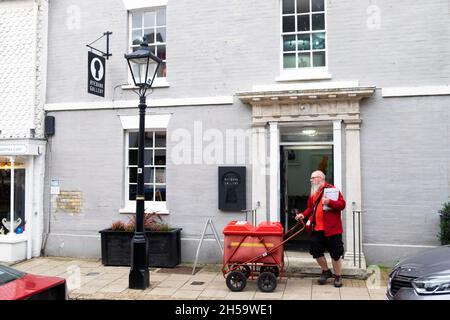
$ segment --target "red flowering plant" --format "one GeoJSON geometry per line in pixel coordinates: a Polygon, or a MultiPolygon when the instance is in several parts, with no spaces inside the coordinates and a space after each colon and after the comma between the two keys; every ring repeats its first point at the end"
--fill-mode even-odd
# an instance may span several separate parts
{"type": "MultiPolygon", "coordinates": [[[[171,229],[169,225],[159,216],[157,212],[149,212],[144,214],[144,229],[148,231],[170,231],[171,229]]],[[[134,232],[136,227],[136,216],[134,213],[129,219],[127,223],[119,220],[112,223],[111,229],[117,231],[123,231],[134,232]]]]}

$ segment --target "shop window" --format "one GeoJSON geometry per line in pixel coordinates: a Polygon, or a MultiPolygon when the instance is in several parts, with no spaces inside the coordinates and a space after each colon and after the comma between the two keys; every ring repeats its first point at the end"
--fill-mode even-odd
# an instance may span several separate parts
{"type": "Polygon", "coordinates": [[[14,225],[16,233],[18,226],[23,230],[25,229],[25,169],[22,167],[14,168],[14,204],[12,212],[11,211],[11,172],[11,164],[7,162],[0,163],[0,235],[4,235],[9,233],[8,228],[10,228],[9,222],[6,227],[2,222],[5,218],[8,223],[13,215],[13,221],[16,222],[20,221],[20,224],[14,225]]]}

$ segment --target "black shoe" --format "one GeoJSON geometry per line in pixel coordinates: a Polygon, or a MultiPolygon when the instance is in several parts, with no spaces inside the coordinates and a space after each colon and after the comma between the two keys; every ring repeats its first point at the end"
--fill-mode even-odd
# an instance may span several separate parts
{"type": "Polygon", "coordinates": [[[322,275],[321,273],[319,280],[318,281],[320,285],[322,285],[326,284],[327,279],[333,277],[332,273],[330,269],[326,270],[328,271],[322,271],[322,275]]]}
{"type": "Polygon", "coordinates": [[[342,276],[335,276],[334,285],[337,289],[338,288],[342,287],[343,283],[342,278],[342,276]]]}

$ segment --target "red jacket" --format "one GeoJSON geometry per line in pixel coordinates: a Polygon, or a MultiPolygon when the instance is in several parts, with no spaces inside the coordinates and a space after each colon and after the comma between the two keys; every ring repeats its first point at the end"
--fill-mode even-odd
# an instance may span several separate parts
{"type": "MultiPolygon", "coordinates": [[[[328,206],[333,210],[324,211],[323,215],[324,233],[326,237],[329,237],[336,234],[342,234],[343,230],[341,216],[341,211],[346,207],[346,203],[341,192],[339,192],[339,196],[337,200],[329,200],[328,206]]],[[[306,210],[302,213],[306,220],[313,212],[314,203],[311,196],[308,197],[306,210]]],[[[334,186],[330,184],[326,184],[323,188],[334,188],[334,186]]]]}

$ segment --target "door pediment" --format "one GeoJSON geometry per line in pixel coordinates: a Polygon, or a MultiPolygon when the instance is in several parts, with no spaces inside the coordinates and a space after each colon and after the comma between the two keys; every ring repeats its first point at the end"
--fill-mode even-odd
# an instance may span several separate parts
{"type": "Polygon", "coordinates": [[[252,106],[253,125],[262,124],[273,121],[281,122],[300,121],[309,121],[314,120],[318,121],[329,120],[359,120],[360,116],[359,103],[360,99],[371,97],[375,91],[375,87],[359,87],[291,90],[245,92],[237,94],[241,101],[252,106]]]}

